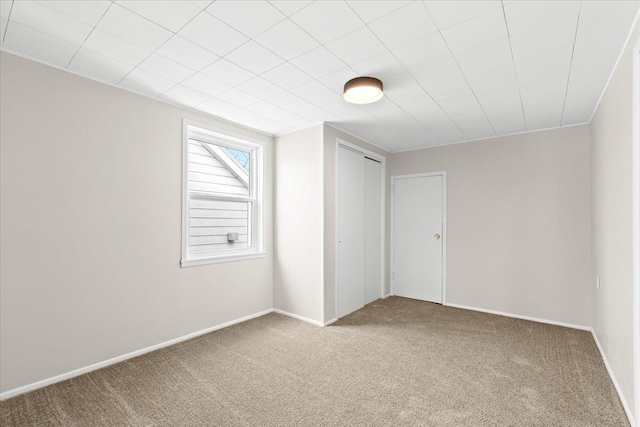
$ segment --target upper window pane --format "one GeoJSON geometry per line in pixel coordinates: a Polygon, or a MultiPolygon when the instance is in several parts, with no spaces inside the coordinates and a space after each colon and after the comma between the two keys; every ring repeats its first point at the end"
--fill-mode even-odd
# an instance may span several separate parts
{"type": "Polygon", "coordinates": [[[226,148],[226,150],[233,159],[242,167],[249,173],[250,169],[250,153],[230,148],[226,148]]]}

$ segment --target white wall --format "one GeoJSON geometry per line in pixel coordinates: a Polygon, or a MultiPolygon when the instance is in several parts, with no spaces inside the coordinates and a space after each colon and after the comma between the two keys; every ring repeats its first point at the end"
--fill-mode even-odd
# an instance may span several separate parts
{"type": "Polygon", "coordinates": [[[632,48],[640,38],[640,28],[636,28],[590,125],[591,137],[592,234],[593,238],[592,263],[593,274],[601,276],[601,291],[596,291],[595,286],[591,285],[593,327],[629,409],[637,412],[639,408],[634,408],[633,359],[632,224],[632,121],[633,117],[632,96],[632,48]]]}
{"type": "Polygon", "coordinates": [[[398,153],[392,156],[391,175],[438,171],[447,171],[447,302],[456,304],[584,326],[591,325],[590,296],[590,217],[589,126],[580,126],[398,153]]]}
{"type": "Polygon", "coordinates": [[[274,293],[274,308],[323,324],[323,288],[324,284],[323,265],[323,159],[322,124],[305,130],[278,137],[275,150],[276,166],[275,183],[276,227],[274,293]]]}
{"type": "Polygon", "coordinates": [[[0,126],[1,193],[0,378],[3,392],[79,368],[271,308],[273,292],[271,138],[223,122],[1,52],[1,117],[0,126]],[[266,219],[266,258],[180,269],[181,231],[182,122],[183,117],[267,142],[266,219]]]}

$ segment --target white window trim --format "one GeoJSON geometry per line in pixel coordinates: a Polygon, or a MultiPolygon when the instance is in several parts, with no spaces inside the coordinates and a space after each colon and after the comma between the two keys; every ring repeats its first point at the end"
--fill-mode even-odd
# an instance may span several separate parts
{"type": "MultiPolygon", "coordinates": [[[[189,120],[183,119],[182,189],[182,249],[181,266],[185,267],[246,260],[266,257],[264,248],[265,218],[264,211],[264,184],[265,176],[264,151],[265,143],[249,138],[189,120]],[[220,255],[198,258],[188,258],[189,224],[189,197],[200,193],[188,191],[188,156],[189,136],[195,133],[202,142],[231,147],[246,151],[249,146],[255,153],[251,166],[252,171],[250,179],[255,180],[250,188],[254,187],[256,191],[251,223],[253,243],[252,247],[235,251],[226,251],[220,255]]],[[[245,200],[241,198],[230,196],[229,200],[245,200]]],[[[202,196],[210,196],[203,193],[202,196]]],[[[225,198],[217,196],[215,198],[225,198]]]]}

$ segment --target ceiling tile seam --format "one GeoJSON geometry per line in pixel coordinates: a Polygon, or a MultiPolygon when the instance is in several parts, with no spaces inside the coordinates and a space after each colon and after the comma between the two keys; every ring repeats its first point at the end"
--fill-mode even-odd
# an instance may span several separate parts
{"type": "Polygon", "coordinates": [[[448,50],[453,60],[464,79],[467,85],[474,97],[484,116],[492,130],[494,137],[497,133],[484,109],[477,96],[473,88],[469,82],[467,77],[462,69],[459,64],[458,61],[450,47],[447,41],[435,20],[428,9],[428,8],[424,1],[422,3],[425,9],[431,18],[438,29],[438,33],[448,50]]]}
{"type": "MultiPolygon", "coordinates": [[[[393,52],[378,36],[361,17],[357,13],[348,2],[345,2],[364,24],[364,25],[373,35],[387,50],[387,51],[397,62],[412,78],[423,90],[429,98],[433,100],[444,113],[447,114],[435,101],[415,78],[397,58],[393,52]]],[[[412,114],[407,111],[392,99],[388,97],[386,98],[416,122],[422,129],[432,135],[438,141],[442,142],[438,136],[430,130],[412,114]]],[[[413,1],[383,16],[386,16],[415,3],[417,1],[413,1]]],[[[358,74],[354,68],[350,67],[354,73],[358,74]]],[[[375,57],[383,54],[373,56],[375,57]]],[[[380,118],[375,116],[373,117],[380,118]]]]}
{"type": "Polygon", "coordinates": [[[528,130],[528,126],[524,109],[519,79],[517,69],[515,63],[515,57],[514,57],[509,26],[504,7],[504,0],[501,0],[503,15],[507,32],[507,38],[509,45],[510,53],[512,60],[512,66],[516,80],[516,85],[518,89],[518,93],[520,101],[521,109],[525,130],[528,130]]]}
{"type": "Polygon", "coordinates": [[[13,7],[15,0],[12,0],[7,18],[7,23],[2,36],[2,44],[4,44],[4,42],[9,25],[9,24],[11,20],[11,15],[13,7]]]}
{"type": "Polygon", "coordinates": [[[582,8],[582,0],[580,0],[579,12],[576,23],[576,27],[574,37],[571,56],[569,69],[567,78],[567,82],[562,110],[560,124],[562,126],[564,122],[564,115],[566,107],[570,81],[571,81],[571,75],[576,44],[579,27],[582,8]]]}
{"type": "Polygon", "coordinates": [[[113,0],[109,4],[109,5],[98,21],[87,35],[81,44],[73,55],[70,59],[65,67],[65,69],[69,67],[71,63],[75,58],[78,53],[83,47],[86,42],[108,12],[113,4],[113,0]]]}
{"type": "MultiPolygon", "coordinates": [[[[165,30],[170,32],[174,35],[178,33],[170,29],[157,22],[150,19],[131,9],[126,6],[127,2],[125,1],[111,0],[111,4],[116,3],[117,6],[121,7],[127,11],[132,13],[138,16],[155,25],[160,27],[165,30]]],[[[188,22],[190,22],[203,11],[201,10],[188,22]]],[[[180,30],[185,27],[184,26],[180,28],[180,30]]]]}
{"type": "MultiPolygon", "coordinates": [[[[499,8],[500,7],[496,7],[492,9],[479,14],[472,17],[451,25],[440,28],[435,19],[433,19],[433,15],[430,14],[434,22],[439,29],[439,31],[442,31],[450,29],[457,26],[468,22],[493,12],[499,8]]],[[[425,3],[426,8],[429,9],[428,3],[425,3]]],[[[424,2],[430,0],[421,0],[424,2]]]]}
{"type": "MultiPolygon", "coordinates": [[[[178,31],[174,32],[170,30],[167,30],[173,34],[173,35],[166,40],[159,46],[155,50],[151,52],[134,67],[124,76],[116,83],[118,85],[132,73],[135,70],[143,63],[153,55],[160,49],[179,32],[183,29],[204,12],[205,9],[201,10],[182,26],[178,31]]],[[[156,97],[160,97],[180,84],[187,79],[198,73],[198,70],[181,81],[172,86],[166,91],[156,97]]],[[[211,65],[219,60],[215,60],[211,65]]],[[[154,22],[147,19],[143,17],[143,18],[148,20],[150,22],[154,22]]],[[[193,69],[185,66],[185,68],[193,69]]],[[[149,73],[154,75],[156,73],[149,73]]],[[[141,47],[142,49],[147,50],[141,47]]],[[[165,56],[159,55],[161,56],[163,57],[165,56]]],[[[166,58],[165,59],[170,60],[166,58]]],[[[176,61],[171,61],[174,62],[176,61]]],[[[157,76],[160,77],[162,76],[157,76]]]]}

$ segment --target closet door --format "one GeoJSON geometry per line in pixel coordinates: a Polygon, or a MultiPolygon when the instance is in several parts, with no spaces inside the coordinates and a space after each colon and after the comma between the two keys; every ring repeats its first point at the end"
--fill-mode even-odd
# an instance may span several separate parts
{"type": "Polygon", "coordinates": [[[365,291],[364,296],[364,303],[367,304],[380,298],[382,291],[382,276],[381,271],[382,261],[381,238],[382,226],[381,203],[381,163],[377,161],[365,157],[364,178],[364,201],[365,205],[364,212],[364,257],[365,261],[364,270],[365,291]]]}
{"type": "Polygon", "coordinates": [[[337,285],[338,292],[337,311],[338,318],[364,307],[364,275],[365,255],[364,246],[365,236],[364,213],[365,202],[364,193],[365,157],[361,154],[340,146],[338,150],[338,181],[337,190],[338,212],[337,217],[338,246],[337,285]]]}

